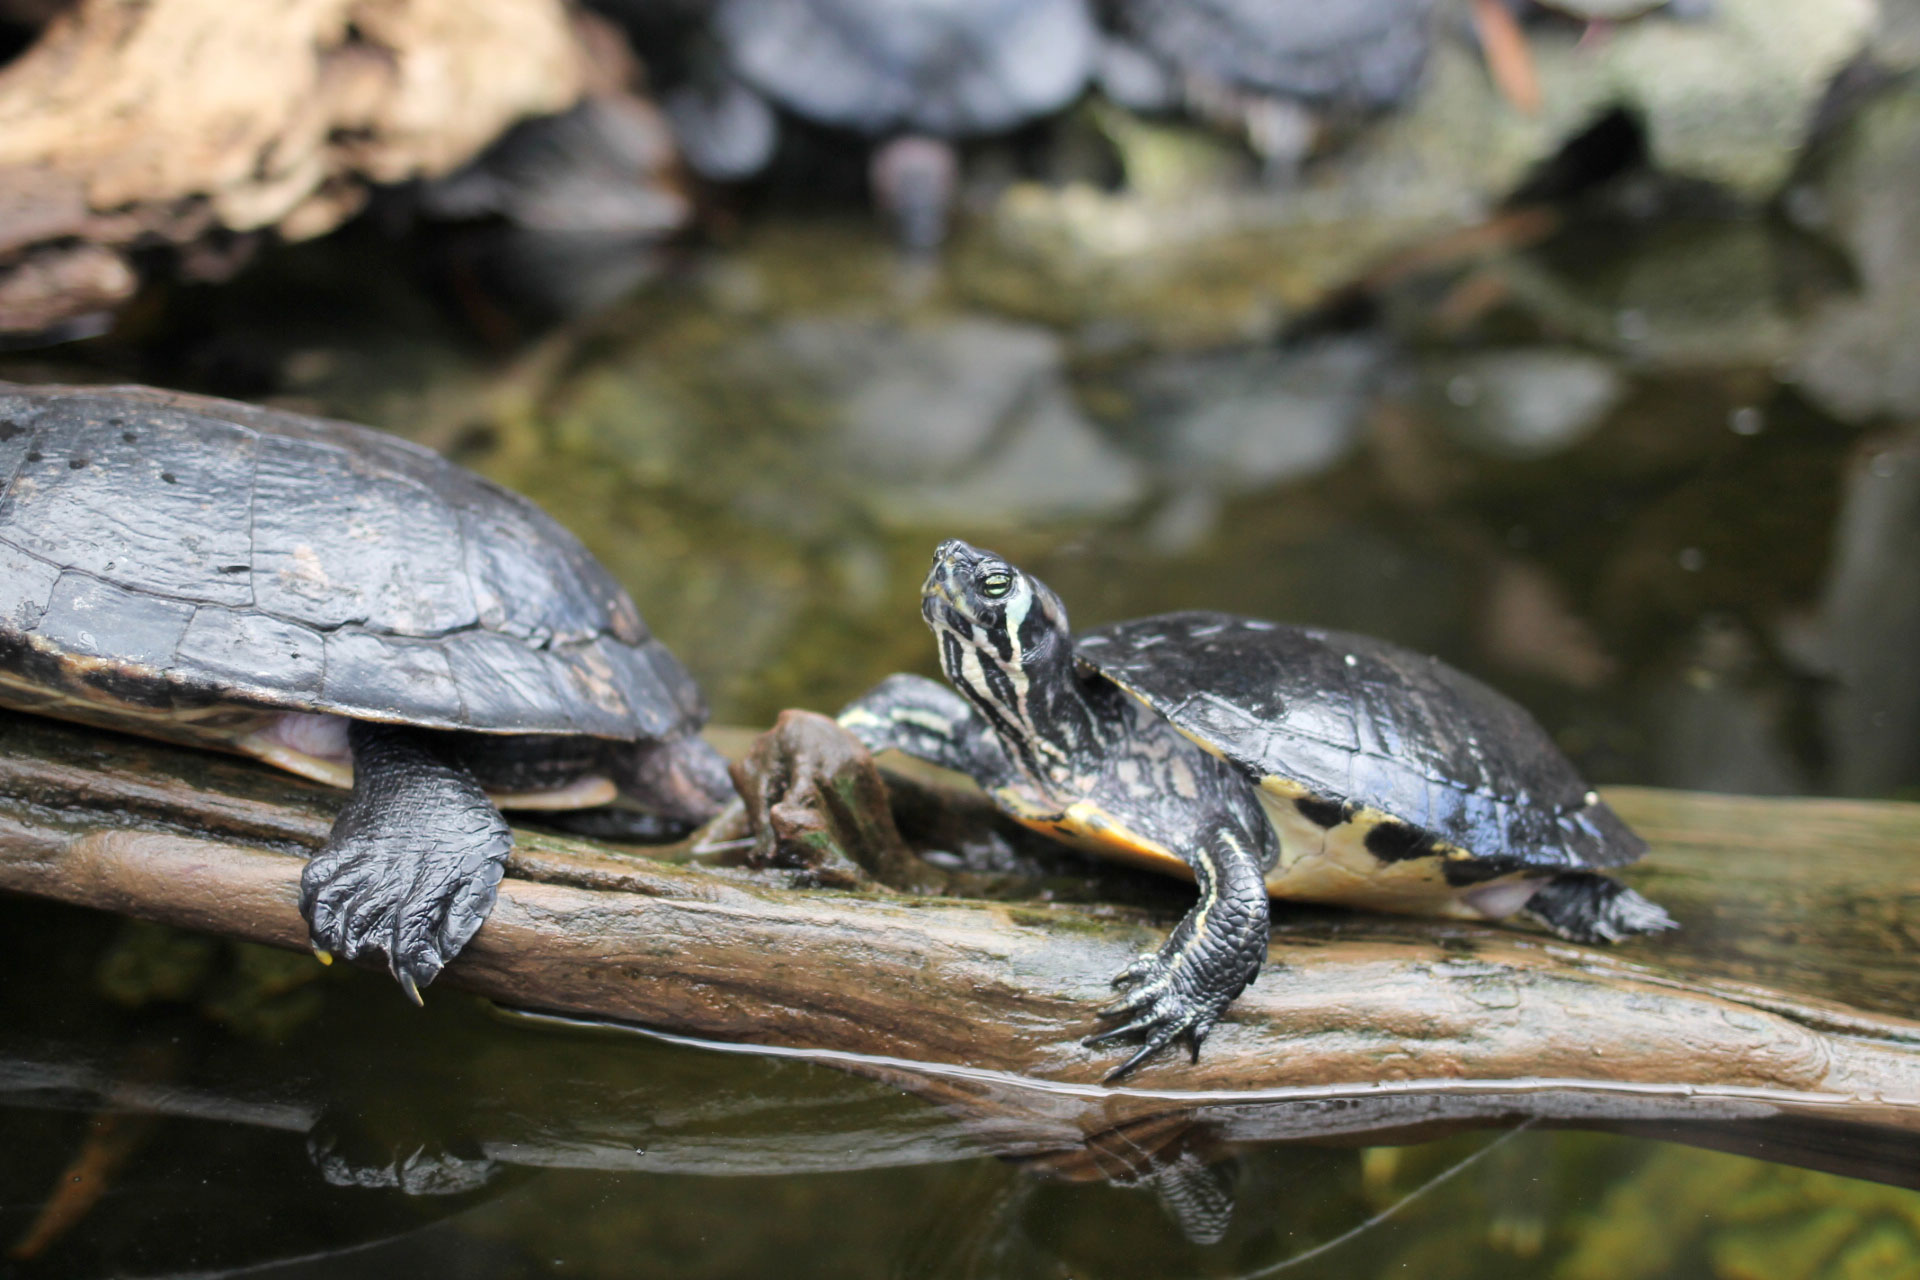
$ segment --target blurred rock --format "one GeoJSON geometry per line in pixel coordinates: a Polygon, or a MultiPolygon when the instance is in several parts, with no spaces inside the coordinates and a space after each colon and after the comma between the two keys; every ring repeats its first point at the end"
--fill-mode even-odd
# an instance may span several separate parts
{"type": "Polygon", "coordinates": [[[799,320],[784,326],[771,341],[772,357],[797,367],[830,398],[828,413],[852,497],[886,523],[903,528],[929,528],[956,522],[972,528],[1010,527],[1111,514],[1137,503],[1145,489],[1138,465],[1109,444],[1078,409],[1065,382],[1059,338],[1044,329],[964,316],[935,323],[907,326],[865,319],[799,320]]]}
{"type": "Polygon", "coordinates": [[[1045,330],[974,317],[904,330],[883,322],[797,321],[781,331],[780,344],[787,352],[840,386],[843,412],[841,438],[846,460],[870,476],[908,480],[955,469],[979,455],[1001,429],[1058,375],[1062,354],[1057,338],[1045,330]]]}
{"type": "Polygon", "coordinates": [[[1920,430],[1868,442],[1846,478],[1843,506],[1834,537],[1833,564],[1812,625],[1791,631],[1787,638],[1797,657],[1830,680],[1822,705],[1832,787],[1844,794],[1877,795],[1920,786],[1920,653],[1920,430]]]}
{"type": "Polygon", "coordinates": [[[945,0],[717,0],[712,9],[712,32],[736,73],[788,109],[820,122],[878,135],[911,129],[947,137],[999,132],[1067,105],[1080,91],[1092,69],[1096,38],[1085,0],[1009,0],[955,4],[945,0]]]}
{"type": "Polygon", "coordinates": [[[676,158],[665,120],[645,101],[634,96],[606,94],[589,98],[565,113],[519,123],[474,162],[450,177],[428,184],[421,193],[421,206],[429,216],[451,219],[498,215],[525,231],[640,236],[659,234],[679,226],[689,212],[686,199],[661,180],[676,158]]]}
{"type": "Polygon", "coordinates": [[[1190,96],[1207,85],[1309,101],[1381,108],[1402,101],[1417,84],[1431,41],[1430,19],[1435,0],[1353,0],[1333,7],[1306,0],[1118,0],[1110,6],[1117,28],[1184,82],[1190,96]]]}
{"type": "Polygon", "coordinates": [[[1914,335],[1920,332],[1920,92],[1908,90],[1869,106],[1852,122],[1818,180],[1788,205],[1805,221],[1833,236],[1851,255],[1859,285],[1858,296],[1833,302],[1816,317],[1792,363],[1792,372],[1806,393],[1832,414],[1857,422],[1882,415],[1920,416],[1920,361],[1914,357],[1914,335]]]}
{"type": "Polygon", "coordinates": [[[1661,785],[1693,790],[1756,795],[1792,795],[1809,791],[1812,780],[1790,748],[1789,702],[1784,689],[1766,677],[1756,641],[1746,631],[1726,621],[1709,619],[1697,627],[1682,665],[1658,678],[1647,703],[1655,776],[1661,785]]]}
{"type": "Polygon", "coordinates": [[[1382,339],[1369,335],[1325,340],[1297,349],[1260,348],[1195,355],[1171,355],[1150,362],[1125,381],[1132,408],[1130,431],[1141,454],[1150,460],[1161,477],[1178,484],[1200,484],[1229,493],[1249,492],[1323,472],[1348,455],[1357,441],[1361,419],[1387,354],[1382,339]]]}
{"type": "MultiPolygon", "coordinates": [[[[561,0],[327,0],[235,6],[215,0],[160,0],[138,5],[90,0],[56,18],[27,51],[0,69],[0,274],[34,266],[44,245],[78,242],[126,258],[135,246],[186,245],[223,234],[273,228],[290,240],[320,235],[360,209],[368,185],[450,172],[520,116],[562,110],[575,100],[587,78],[589,54],[561,0]]],[[[25,309],[0,312],[0,331],[45,328],[53,299],[41,293],[25,309]]],[[[69,316],[94,310],[117,291],[76,290],[69,316]]]]}
{"type": "Polygon", "coordinates": [[[132,297],[138,286],[138,277],[126,259],[116,251],[98,245],[50,244],[27,250],[0,267],[0,331],[37,334],[54,338],[75,332],[75,326],[97,332],[107,326],[112,311],[132,297]]]}
{"type": "Polygon", "coordinates": [[[1493,567],[1482,612],[1481,647],[1490,659],[1511,670],[1550,678],[1578,689],[1596,688],[1614,674],[1618,664],[1606,651],[1591,625],[1574,611],[1563,589],[1545,570],[1529,562],[1507,558],[1493,567]]]}
{"type": "Polygon", "coordinates": [[[1386,355],[1384,342],[1372,335],[1323,340],[1294,350],[1268,347],[1158,357],[1123,378],[1113,392],[1126,407],[1124,437],[1169,495],[1153,522],[1149,537],[1163,555],[1187,551],[1211,533],[1223,503],[1231,497],[1306,479],[1339,465],[1358,445],[1362,420],[1386,355]]]}
{"type": "Polygon", "coordinates": [[[677,86],[662,103],[689,164],[698,174],[716,181],[738,181],[756,174],[771,160],[778,142],[778,121],[766,100],[729,75],[720,72],[677,86]]]}
{"type": "Polygon", "coordinates": [[[1608,359],[1578,350],[1546,347],[1489,351],[1432,360],[1422,371],[1426,405],[1431,416],[1453,437],[1482,453],[1501,458],[1522,460],[1549,457],[1582,441],[1603,422],[1625,393],[1625,380],[1608,359]]]}
{"type": "MultiPolygon", "coordinates": [[[[1742,202],[1757,204],[1774,197],[1798,162],[1834,77],[1867,50],[1877,18],[1873,0],[1723,0],[1697,21],[1655,12],[1588,41],[1576,23],[1545,23],[1526,36],[1543,95],[1539,111],[1515,109],[1490,79],[1479,51],[1454,36],[1435,42],[1417,93],[1309,164],[1288,184],[1263,183],[1199,130],[1133,118],[1109,103],[1095,113],[1119,155],[1127,183],[1119,190],[1016,182],[993,205],[994,249],[1018,267],[970,262],[964,286],[979,300],[1062,324],[1120,321],[1184,346],[1264,337],[1391,255],[1485,220],[1567,149],[1604,121],[1625,121],[1664,178],[1712,182],[1742,202]]],[[[1768,361],[1785,353],[1790,337],[1783,325],[1766,334],[1738,333],[1742,349],[1768,361]]],[[[1678,267],[1694,279],[1717,266],[1684,256],[1660,266],[1650,289],[1678,267]]],[[[1732,277],[1743,302],[1766,275],[1747,262],[1732,277]]],[[[1724,314],[1694,337],[1707,347],[1724,314]]],[[[1701,283],[1703,302],[1727,282],[1701,283]]]]}
{"type": "Polygon", "coordinates": [[[1107,9],[1118,34],[1110,38],[1101,60],[1102,84],[1117,101],[1136,109],[1160,109],[1176,100],[1202,120],[1241,132],[1273,172],[1289,174],[1312,147],[1317,130],[1312,111],[1370,111],[1396,106],[1416,89],[1431,46],[1434,0],[1350,0],[1334,6],[1309,0],[1112,0],[1107,9]]]}
{"type": "Polygon", "coordinates": [[[1920,65],[1920,0],[1879,0],[1881,15],[1880,27],[1873,41],[1872,56],[1877,64],[1899,70],[1908,70],[1920,65]]]}
{"type": "MultiPolygon", "coordinates": [[[[1003,133],[1066,107],[1079,96],[1094,68],[1099,41],[1087,0],[794,0],[714,0],[706,19],[717,65],[698,69],[671,93],[671,111],[693,163],[710,178],[742,178],[776,152],[775,121],[770,110],[755,111],[740,95],[754,92],[802,119],[898,145],[910,140],[921,159],[937,146],[941,159],[913,167],[917,178],[958,168],[945,140],[1003,133]]],[[[907,249],[931,250],[945,238],[953,181],[894,183],[901,165],[881,162],[869,182],[881,206],[896,218],[907,249]]]]}
{"type": "Polygon", "coordinates": [[[669,125],[650,102],[624,91],[601,91],[565,113],[521,122],[462,171],[421,188],[417,207],[428,219],[482,223],[457,239],[446,255],[462,277],[454,292],[472,299],[475,283],[505,304],[546,321],[590,312],[611,303],[653,274],[655,243],[687,222],[692,206],[675,182],[677,158],[669,125]]]}
{"type": "Polygon", "coordinates": [[[1680,369],[1775,365],[1793,353],[1800,323],[1783,288],[1785,233],[1759,220],[1691,220],[1674,218],[1651,224],[1610,222],[1577,230],[1538,251],[1504,261],[1497,269],[1511,301],[1548,330],[1621,355],[1636,365],[1680,369]]]}
{"type": "Polygon", "coordinates": [[[1826,90],[1836,74],[1868,46],[1877,14],[1872,0],[1720,0],[1710,17],[1686,23],[1659,14],[1616,28],[1604,40],[1584,41],[1578,29],[1537,28],[1529,37],[1543,94],[1541,111],[1529,117],[1505,104],[1469,51],[1455,42],[1437,47],[1424,90],[1405,112],[1387,118],[1335,166],[1346,184],[1434,208],[1496,199],[1514,189],[1533,169],[1611,111],[1625,111],[1642,128],[1653,167],[1666,175],[1712,181],[1747,199],[1763,200],[1775,192],[1795,164],[1826,90]]]}
{"type": "MultiPolygon", "coordinates": [[[[1718,0],[1711,16],[1698,22],[1644,21],[1622,29],[1601,48],[1593,69],[1614,105],[1626,108],[1644,123],[1652,162],[1664,173],[1710,180],[1750,199],[1764,199],[1778,189],[1796,161],[1820,103],[1836,74],[1868,47],[1878,16],[1874,0],[1718,0]]],[[[1553,71],[1543,73],[1552,94],[1553,71]]]]}

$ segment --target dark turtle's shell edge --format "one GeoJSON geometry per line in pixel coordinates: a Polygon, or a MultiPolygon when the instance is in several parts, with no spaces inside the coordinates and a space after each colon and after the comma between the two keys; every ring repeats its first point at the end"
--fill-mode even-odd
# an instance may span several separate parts
{"type": "Polygon", "coordinates": [[[1129,621],[1090,631],[1076,640],[1081,662],[1162,716],[1204,749],[1237,765],[1272,798],[1292,803],[1311,824],[1328,831],[1359,821],[1368,852],[1384,865],[1433,858],[1457,888],[1524,872],[1623,865],[1643,855],[1646,844],[1592,791],[1533,717],[1505,696],[1440,662],[1369,637],[1207,613],[1181,613],[1129,621]]]}
{"type": "Polygon", "coordinates": [[[408,442],[357,426],[214,399],[135,388],[26,387],[0,383],[0,670],[18,691],[37,688],[86,708],[88,723],[114,723],[118,707],[132,730],[150,732],[156,716],[215,721],[218,708],[308,712],[477,733],[583,735],[619,740],[659,738],[704,722],[705,704],[678,660],[648,632],[629,598],[575,539],[531,503],[408,442]],[[397,617],[391,624],[355,624],[369,606],[397,617]],[[343,527],[350,517],[382,535],[372,543],[343,527]],[[133,533],[91,538],[90,530],[122,521],[133,533]],[[409,572],[431,589],[421,596],[403,588],[409,572]]]}

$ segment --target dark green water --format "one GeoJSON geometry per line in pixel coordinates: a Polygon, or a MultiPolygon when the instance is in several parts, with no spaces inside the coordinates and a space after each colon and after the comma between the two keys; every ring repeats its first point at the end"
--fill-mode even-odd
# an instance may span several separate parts
{"type": "MultiPolygon", "coordinates": [[[[611,314],[532,340],[487,342],[473,308],[431,300],[370,230],[279,255],[229,288],[157,295],[105,340],[0,360],[5,378],[135,379],[267,400],[375,423],[430,443],[539,500],[605,558],[710,691],[718,721],[761,725],[785,705],[832,709],[892,669],[934,669],[915,594],[935,541],[958,535],[1014,555],[1053,584],[1082,624],[1173,608],[1210,607],[1373,632],[1445,657],[1526,701],[1596,780],[1760,793],[1920,795],[1920,436],[1880,400],[1837,398],[1814,367],[1841,310],[1870,293],[1832,245],[1769,219],[1591,216],[1546,240],[1403,279],[1337,325],[1246,309],[1247,280],[1286,274],[1282,241],[1251,241],[1244,270],[1134,281],[1056,281],[982,235],[955,248],[943,275],[911,281],[865,221],[769,222],[673,263],[664,278],[611,314]]],[[[1920,1276],[1920,1194],[1642,1138],[1527,1130],[1376,1150],[1305,1145],[1229,1152],[1188,1188],[1051,1180],[986,1154],[965,1126],[924,1102],[824,1067],[518,1022],[449,992],[416,1013],[380,977],[322,970],[311,961],[13,899],[0,901],[0,1244],[20,1277],[238,1274],[276,1276],[1359,1276],[1779,1279],[1920,1276]],[[1169,1204],[1211,1188],[1234,1206],[1217,1243],[1196,1243],[1169,1204]]]]}

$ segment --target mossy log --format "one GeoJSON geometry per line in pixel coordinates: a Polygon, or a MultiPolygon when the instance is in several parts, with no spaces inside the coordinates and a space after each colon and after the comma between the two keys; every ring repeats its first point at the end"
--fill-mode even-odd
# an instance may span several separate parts
{"type": "MultiPolygon", "coordinates": [[[[1682,931],[1609,950],[1577,947],[1522,930],[1281,907],[1264,976],[1233,1006],[1196,1063],[1167,1053],[1116,1089],[1097,1084],[1114,1057],[1081,1047],[1112,973],[1177,919],[1191,890],[1128,887],[1134,903],[988,900],[894,891],[852,877],[853,888],[795,887],[804,869],[708,865],[684,845],[653,856],[523,829],[492,918],[439,981],[517,1007],[619,1022],[831,1061],[963,1109],[1003,1135],[987,1145],[1030,1156],[1115,1130],[1140,1134],[1204,1119],[1227,1140],[1402,1134],[1516,1118],[1669,1132],[1705,1121],[1695,1140],[1723,1146],[1764,1131],[1770,1154],[1910,1183],[1920,1181],[1920,1024],[1902,1017],[1913,989],[1920,805],[1750,799],[1617,789],[1608,798],[1651,839],[1655,852],[1633,880],[1673,909],[1682,931]]],[[[339,796],[251,764],[13,716],[0,725],[0,888],[291,948],[307,945],[295,900],[302,856],[323,840],[339,796]]],[[[845,798],[861,792],[838,775],[825,788],[845,798]]]]}
{"type": "Polygon", "coordinates": [[[160,244],[179,246],[187,273],[215,277],[234,262],[233,234],[269,230],[294,240],[327,232],[361,207],[370,185],[448,174],[524,116],[564,111],[595,81],[603,43],[559,0],[139,0],[83,0],[58,9],[26,50],[0,68],[0,332],[41,330],[123,303],[138,285],[130,254],[160,244]]]}

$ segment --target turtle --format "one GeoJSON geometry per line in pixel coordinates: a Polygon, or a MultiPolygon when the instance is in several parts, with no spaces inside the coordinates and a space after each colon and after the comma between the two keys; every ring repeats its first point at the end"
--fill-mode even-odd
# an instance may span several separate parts
{"type": "Polygon", "coordinates": [[[663,840],[712,816],[732,792],[723,759],[697,734],[707,712],[698,688],[608,573],[573,536],[530,502],[408,441],[344,422],[144,387],[0,386],[0,706],[253,758],[350,792],[324,845],[303,868],[300,905],[319,955],[382,960],[414,1002],[489,914],[512,838],[500,808],[559,811],[596,807],[601,832],[663,840]]]}
{"type": "Polygon", "coordinates": [[[880,205],[893,215],[908,249],[928,250],[942,241],[958,168],[947,140],[1005,132],[1064,107],[1079,95],[1093,72],[1098,35],[1087,0],[714,0],[707,25],[717,56],[708,72],[669,94],[665,103],[691,164],[714,178],[734,179],[756,170],[770,158],[776,140],[770,112],[754,110],[741,88],[807,120],[885,140],[872,157],[869,182],[880,205]]]}
{"type": "Polygon", "coordinates": [[[1584,781],[1541,726],[1512,700],[1450,666],[1376,638],[1199,610],[1128,620],[1074,635],[1058,595],[1002,556],[953,539],[940,545],[922,591],[922,615],[934,634],[948,686],[914,674],[893,675],[843,709],[837,720],[875,752],[890,748],[972,776],[1004,811],[1024,825],[1090,852],[1195,879],[1201,897],[1158,950],[1140,956],[1113,980],[1123,994],[1101,1014],[1118,1022],[1086,1043],[1139,1038],[1142,1046],[1107,1076],[1116,1080],[1183,1036],[1194,1058],[1221,1013],[1257,975],[1268,950],[1269,896],[1474,920],[1501,919],[1523,911],[1559,936],[1591,944],[1675,927],[1662,908],[1602,871],[1640,858],[1647,846],[1584,781]]]}
{"type": "Polygon", "coordinates": [[[1134,110],[1156,111],[1185,106],[1205,121],[1243,131],[1250,145],[1274,171],[1284,172],[1297,164],[1311,146],[1320,112],[1378,112],[1401,104],[1420,83],[1432,45],[1434,0],[1351,0],[1337,5],[1305,0],[1106,0],[1103,13],[1107,30],[1098,57],[1098,80],[1109,97],[1134,110]]]}

